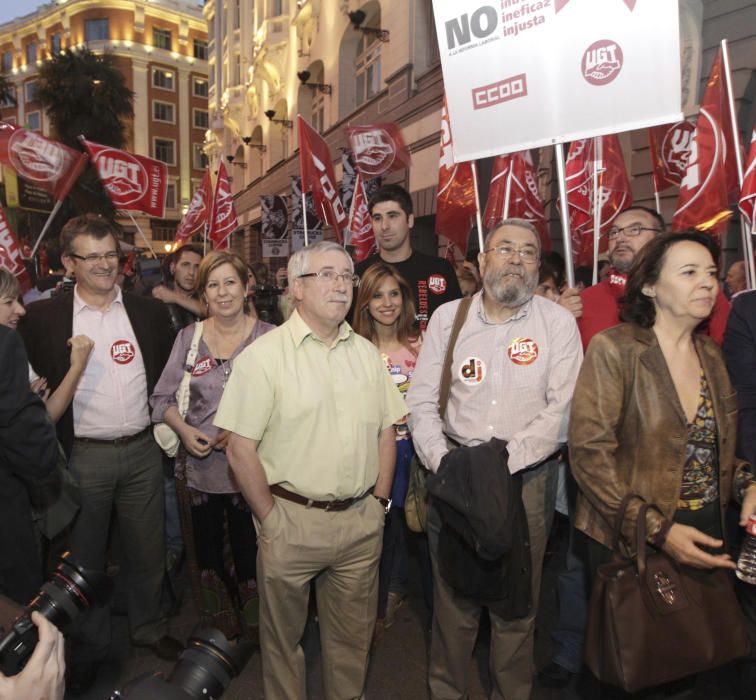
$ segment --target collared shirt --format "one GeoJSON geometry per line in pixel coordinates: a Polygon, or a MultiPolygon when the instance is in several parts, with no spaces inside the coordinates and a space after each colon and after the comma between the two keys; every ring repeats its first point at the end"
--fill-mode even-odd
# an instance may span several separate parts
{"type": "Polygon", "coordinates": [[[95,342],[85,370],[79,382],[73,401],[74,434],[78,437],[87,437],[99,439],[113,439],[138,433],[150,424],[146,375],[142,354],[125,308],[120,287],[116,286],[116,296],[105,311],[89,306],[79,295],[78,288],[74,288],[73,315],[73,335],[86,335],[95,342]]]}
{"type": "Polygon", "coordinates": [[[317,338],[296,310],[285,324],[261,337],[238,356],[215,418],[215,425],[259,442],[258,453],[269,484],[278,484],[305,497],[317,500],[342,499],[364,495],[375,483],[379,472],[378,438],[381,432],[401,419],[406,412],[406,407],[375,346],[355,333],[346,321],[340,325],[337,339],[329,346],[317,338]]]}
{"type": "Polygon", "coordinates": [[[582,359],[582,350],[575,320],[569,312],[549,300],[535,296],[504,323],[488,321],[480,292],[475,295],[453,352],[451,392],[444,420],[439,416],[439,396],[444,356],[459,301],[443,305],[431,318],[407,397],[410,428],[416,448],[428,469],[436,471],[442,458],[449,450],[445,434],[460,444],[474,446],[495,437],[508,441],[509,469],[514,472],[536,464],[556,451],[561,443],[566,442],[569,406],[582,359]]]}

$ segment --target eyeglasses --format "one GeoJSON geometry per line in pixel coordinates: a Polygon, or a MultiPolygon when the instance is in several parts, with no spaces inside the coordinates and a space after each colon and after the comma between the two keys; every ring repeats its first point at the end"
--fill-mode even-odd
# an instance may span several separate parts
{"type": "Polygon", "coordinates": [[[342,281],[346,284],[355,287],[359,287],[360,279],[356,274],[348,273],[337,273],[336,271],[327,269],[316,272],[305,273],[298,276],[299,278],[316,277],[332,284],[338,280],[342,281]]]}
{"type": "Polygon", "coordinates": [[[522,248],[518,249],[508,245],[503,245],[485,250],[484,253],[494,252],[501,258],[507,259],[513,257],[516,253],[522,261],[522,262],[531,264],[537,262],[539,258],[539,255],[537,250],[533,248],[522,248]]]}
{"type": "Polygon", "coordinates": [[[109,263],[118,261],[120,256],[117,251],[111,251],[103,254],[91,254],[86,256],[82,256],[74,253],[67,253],[68,257],[76,259],[81,261],[88,265],[93,265],[101,261],[104,261],[109,263]]]}
{"type": "Polygon", "coordinates": [[[645,227],[638,224],[634,224],[623,228],[618,228],[616,227],[609,230],[604,236],[609,240],[613,240],[623,233],[627,237],[637,237],[643,231],[647,231],[660,232],[660,229],[645,227]]]}

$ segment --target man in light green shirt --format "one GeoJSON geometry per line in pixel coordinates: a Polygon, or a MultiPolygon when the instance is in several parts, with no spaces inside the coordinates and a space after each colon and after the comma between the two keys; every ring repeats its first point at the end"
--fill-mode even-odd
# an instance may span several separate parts
{"type": "Polygon", "coordinates": [[[304,654],[299,643],[306,621],[310,581],[315,578],[323,660],[323,680],[327,698],[356,698],[362,695],[377,606],[377,579],[385,512],[388,506],[395,460],[394,424],[406,414],[404,402],[385,368],[376,347],[356,334],[344,320],[351,303],[355,278],[351,259],[338,244],[325,241],[296,252],[289,261],[288,276],[296,308],[288,322],[257,340],[236,359],[214,423],[232,432],[227,451],[234,475],[255,516],[258,533],[258,584],[261,602],[260,632],[265,698],[306,699],[304,654]]]}

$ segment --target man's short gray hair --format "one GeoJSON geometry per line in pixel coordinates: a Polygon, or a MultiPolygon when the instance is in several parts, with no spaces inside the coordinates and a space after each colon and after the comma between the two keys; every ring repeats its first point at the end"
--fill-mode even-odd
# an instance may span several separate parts
{"type": "Polygon", "coordinates": [[[296,279],[311,271],[309,268],[312,256],[319,253],[326,253],[332,251],[340,251],[349,261],[350,270],[354,273],[354,264],[352,259],[343,247],[334,241],[322,241],[307,246],[299,250],[292,255],[288,263],[287,270],[288,281],[290,289],[296,279]]]}
{"type": "Polygon", "coordinates": [[[521,218],[512,217],[503,220],[493,227],[486,235],[484,242],[484,250],[488,249],[490,240],[499,229],[505,226],[515,226],[526,229],[532,233],[536,240],[539,253],[540,254],[541,248],[540,237],[538,231],[531,221],[521,218]]]}

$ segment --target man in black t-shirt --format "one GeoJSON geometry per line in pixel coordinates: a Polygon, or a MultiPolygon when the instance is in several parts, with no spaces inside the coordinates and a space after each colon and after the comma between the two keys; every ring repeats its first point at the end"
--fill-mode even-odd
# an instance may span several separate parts
{"type": "Polygon", "coordinates": [[[456,274],[451,264],[445,259],[435,256],[430,256],[411,250],[410,231],[414,224],[413,205],[409,193],[399,185],[386,185],[378,190],[368,203],[375,237],[380,251],[354,266],[356,274],[360,276],[372,265],[381,261],[392,265],[406,279],[413,291],[418,326],[424,331],[432,314],[439,306],[462,296],[456,274]]]}

